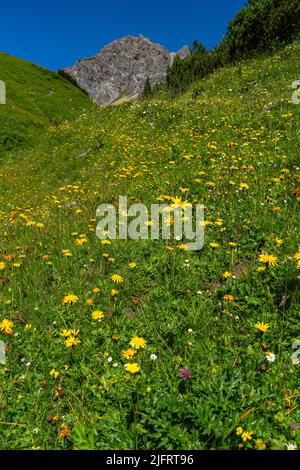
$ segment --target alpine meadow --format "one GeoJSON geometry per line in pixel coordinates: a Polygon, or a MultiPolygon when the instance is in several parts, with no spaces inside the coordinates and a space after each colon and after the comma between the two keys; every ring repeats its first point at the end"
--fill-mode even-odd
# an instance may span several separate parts
{"type": "MultiPolygon", "coordinates": [[[[216,48],[208,52],[197,40],[187,57],[178,56],[165,66],[166,80],[158,83],[146,77],[144,89],[132,100],[133,90],[119,92],[119,99],[102,107],[89,97],[82,80],[76,83],[76,73],[53,72],[1,52],[0,57],[0,80],[6,84],[6,104],[0,104],[0,346],[0,448],[4,450],[292,450],[300,447],[300,308],[300,214],[299,210],[300,194],[300,14],[298,2],[283,0],[271,19],[263,13],[275,0],[255,0],[243,8],[229,27],[227,35],[216,48]],[[105,203],[118,207],[119,196],[127,196],[129,204],[144,204],[150,210],[152,204],[166,204],[172,208],[204,204],[204,247],[196,252],[187,250],[187,239],[100,239],[96,236],[98,207],[105,203]],[[295,15],[296,19],[289,30],[282,20],[295,15]],[[260,43],[246,34],[250,30],[264,39],[260,43]],[[254,29],[253,19],[261,18],[254,29]]],[[[150,233],[152,223],[150,219],[145,224],[150,233]]],[[[88,61],[76,66],[88,67],[88,61]]],[[[172,214],[168,225],[174,226],[172,214]]]]}

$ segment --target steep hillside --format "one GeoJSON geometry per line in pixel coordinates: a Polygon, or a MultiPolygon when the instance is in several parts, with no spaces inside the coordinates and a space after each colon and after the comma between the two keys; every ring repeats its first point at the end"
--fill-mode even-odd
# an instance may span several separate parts
{"type": "Polygon", "coordinates": [[[67,123],[50,127],[36,146],[8,154],[0,162],[0,274],[0,338],[6,345],[6,365],[0,365],[0,448],[5,449],[284,449],[300,446],[299,369],[297,351],[291,345],[300,338],[299,296],[300,260],[299,231],[299,189],[300,107],[292,104],[290,86],[296,78],[300,65],[300,45],[296,43],[267,59],[256,59],[220,70],[177,101],[150,101],[92,110],[67,123]],[[129,202],[182,204],[201,202],[205,205],[205,245],[199,252],[186,251],[185,240],[99,240],[95,233],[97,223],[96,210],[100,203],[118,204],[118,195],[128,196],[129,202]]]}
{"type": "Polygon", "coordinates": [[[23,145],[33,143],[44,130],[51,125],[55,125],[73,118],[86,111],[91,110],[93,105],[84,93],[65,79],[43,68],[0,52],[0,79],[6,83],[7,97],[7,105],[0,105],[0,155],[7,150],[23,145]]]}

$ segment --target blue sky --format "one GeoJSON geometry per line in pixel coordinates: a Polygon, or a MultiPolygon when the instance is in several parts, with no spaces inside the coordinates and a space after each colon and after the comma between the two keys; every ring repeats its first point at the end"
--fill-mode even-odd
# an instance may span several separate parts
{"type": "Polygon", "coordinates": [[[108,43],[128,34],[136,35],[140,33],[154,41],[162,44],[172,51],[176,51],[185,44],[191,45],[195,38],[210,48],[217,44],[226,32],[228,23],[247,1],[243,0],[110,0],[104,1],[98,0],[9,0],[0,4],[0,50],[54,70],[71,65],[78,59],[92,56],[108,43]]]}

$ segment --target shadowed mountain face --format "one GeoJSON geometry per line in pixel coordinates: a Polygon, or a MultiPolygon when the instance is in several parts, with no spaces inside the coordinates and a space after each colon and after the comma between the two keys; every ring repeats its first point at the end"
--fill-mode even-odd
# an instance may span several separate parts
{"type": "MultiPolygon", "coordinates": [[[[80,87],[87,91],[91,97],[100,105],[108,104],[123,98],[133,98],[142,92],[147,77],[154,84],[164,81],[166,77],[167,68],[172,62],[176,53],[169,52],[165,47],[154,43],[141,35],[136,36],[138,37],[128,36],[113,42],[104,48],[93,58],[79,61],[72,67],[66,68],[64,71],[74,78],[80,87]]],[[[177,53],[182,57],[186,57],[189,53],[189,49],[186,45],[177,53]]]]}

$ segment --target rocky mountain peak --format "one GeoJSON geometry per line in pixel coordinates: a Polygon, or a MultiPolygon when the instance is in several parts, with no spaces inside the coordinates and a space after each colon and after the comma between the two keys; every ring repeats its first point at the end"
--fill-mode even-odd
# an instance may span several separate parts
{"type": "MultiPolygon", "coordinates": [[[[87,91],[91,98],[101,105],[109,104],[124,98],[130,99],[136,97],[142,92],[146,79],[149,78],[152,84],[156,84],[165,80],[168,66],[173,62],[176,53],[169,52],[166,48],[159,44],[154,43],[139,33],[138,37],[129,35],[114,41],[103,48],[100,52],[90,59],[79,60],[74,66],[63,70],[72,77],[77,82],[79,86],[87,91]]],[[[190,52],[188,46],[184,46],[178,53],[181,58],[186,57],[190,52]]]]}

